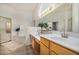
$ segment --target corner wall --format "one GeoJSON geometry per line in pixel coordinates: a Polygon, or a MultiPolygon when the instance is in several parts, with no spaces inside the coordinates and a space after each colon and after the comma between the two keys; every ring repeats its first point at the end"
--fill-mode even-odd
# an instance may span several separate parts
{"type": "MultiPolygon", "coordinates": [[[[12,40],[17,40],[17,41],[22,43],[25,44],[28,42],[29,42],[28,36],[29,37],[27,34],[27,28],[31,26],[33,26],[32,17],[32,12],[30,11],[26,11],[22,9],[23,10],[18,10],[14,9],[10,6],[4,5],[5,4],[0,4],[0,16],[3,16],[12,18],[12,36],[12,40]],[[22,39],[24,40],[20,39],[14,39],[13,36],[16,36],[15,28],[16,29],[18,25],[21,25],[22,28],[20,32],[20,36],[21,36],[25,35],[26,37],[26,39],[22,39]]],[[[22,8],[20,7],[16,6],[18,7],[16,8],[22,8]]],[[[25,6],[25,8],[26,8],[26,7],[25,6]]]]}

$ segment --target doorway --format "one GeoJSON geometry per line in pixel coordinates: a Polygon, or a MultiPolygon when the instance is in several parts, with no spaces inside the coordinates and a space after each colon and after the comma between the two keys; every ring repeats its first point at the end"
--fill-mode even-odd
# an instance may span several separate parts
{"type": "Polygon", "coordinates": [[[7,18],[7,17],[0,16],[0,44],[5,43],[11,41],[11,18],[7,18]]]}

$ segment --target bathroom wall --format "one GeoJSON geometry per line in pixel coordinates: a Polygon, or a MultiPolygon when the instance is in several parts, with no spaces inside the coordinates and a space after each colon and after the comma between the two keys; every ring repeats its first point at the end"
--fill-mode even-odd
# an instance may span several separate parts
{"type": "Polygon", "coordinates": [[[72,4],[72,18],[73,16],[72,21],[73,22],[72,25],[73,25],[72,30],[74,32],[79,33],[79,3],[76,3],[72,4]]]}
{"type": "Polygon", "coordinates": [[[40,8],[41,3],[38,3],[38,4],[33,11],[32,17],[33,21],[33,25],[35,26],[36,20],[39,20],[40,16],[39,18],[40,8]]]}
{"type": "MultiPolygon", "coordinates": [[[[26,10],[24,9],[28,7],[26,7],[27,5],[24,7],[25,6],[16,5],[18,6],[12,5],[12,6],[8,4],[9,5],[5,4],[0,4],[0,16],[3,16],[12,18],[12,37],[15,36],[16,36],[16,34],[15,30],[17,27],[17,26],[21,25],[21,29],[22,28],[19,34],[21,34],[18,36],[26,36],[26,38],[24,39],[15,39],[19,42],[24,43],[26,44],[29,40],[27,39],[29,38],[27,32],[27,28],[31,26],[33,26],[32,15],[32,11],[28,10],[26,10]],[[23,9],[20,9],[21,8],[23,9]]],[[[14,38],[13,39],[14,41],[14,38]]]]}

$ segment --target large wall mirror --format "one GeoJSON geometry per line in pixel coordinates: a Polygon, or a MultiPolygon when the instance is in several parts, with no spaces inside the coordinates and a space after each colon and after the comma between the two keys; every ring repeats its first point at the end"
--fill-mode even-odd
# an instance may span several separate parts
{"type": "MultiPolygon", "coordinates": [[[[66,4],[59,4],[60,6],[59,6],[56,8],[55,8],[48,14],[38,20],[36,20],[36,26],[38,26],[38,23],[41,22],[45,22],[49,24],[49,28],[50,26],[52,30],[55,31],[61,31],[59,32],[63,31],[77,33],[79,33],[79,29],[78,24],[79,24],[79,20],[78,17],[79,19],[78,14],[79,16],[78,12],[79,14],[79,9],[78,8],[79,4],[75,4],[67,3],[68,4],[64,3],[66,4]]],[[[55,5],[56,5],[56,4],[55,3],[55,5]]],[[[52,6],[52,8],[53,8],[53,7],[52,6]]],[[[49,11],[50,11],[50,10],[49,9],[49,11]]],[[[57,5],[58,5],[58,4],[57,4],[57,5]]]]}
{"type": "MultiPolygon", "coordinates": [[[[38,23],[41,22],[47,22],[49,25],[49,27],[52,27],[52,30],[59,31],[65,30],[64,29],[65,23],[68,18],[70,20],[72,16],[71,13],[72,15],[71,11],[72,13],[71,8],[72,10],[71,5],[72,4],[61,4],[61,5],[57,7],[56,5],[57,8],[54,8],[54,10],[52,10],[52,12],[48,14],[36,21],[36,25],[38,26],[38,23]]],[[[53,7],[52,6],[52,8],[53,8],[53,7]]],[[[50,10],[49,9],[49,11],[50,11],[50,10]]]]}
{"type": "Polygon", "coordinates": [[[79,13],[78,15],[79,11],[79,7],[78,9],[79,5],[79,4],[76,4],[72,3],[70,7],[70,11],[67,11],[65,15],[67,16],[65,17],[69,19],[65,19],[65,29],[68,31],[66,32],[71,32],[79,34],[79,13]],[[70,13],[70,14],[67,13],[71,12],[70,13]]]}

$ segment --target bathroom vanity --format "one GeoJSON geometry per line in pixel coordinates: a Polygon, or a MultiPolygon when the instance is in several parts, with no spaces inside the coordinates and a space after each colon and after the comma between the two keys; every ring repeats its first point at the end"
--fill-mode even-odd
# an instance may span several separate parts
{"type": "Polygon", "coordinates": [[[32,47],[35,54],[38,55],[40,54],[40,37],[37,35],[35,35],[31,34],[30,37],[32,41],[32,47]]]}
{"type": "Polygon", "coordinates": [[[79,53],[79,46],[78,48],[79,43],[78,38],[71,37],[67,38],[60,37],[60,35],[52,34],[43,34],[39,36],[40,35],[36,35],[32,34],[31,37],[32,35],[32,46],[35,51],[40,53],[40,55],[78,55],[79,53]]]}
{"type": "MultiPolygon", "coordinates": [[[[40,45],[40,54],[43,54],[46,53],[46,51],[44,52],[42,51],[43,48],[45,50],[43,47],[45,47],[48,48],[48,51],[49,53],[48,53],[48,56],[50,54],[50,55],[75,55],[75,54],[79,54],[73,50],[70,47],[68,48],[67,46],[65,46],[67,44],[65,42],[62,44],[62,42],[59,42],[57,40],[59,40],[59,39],[56,39],[56,42],[54,38],[51,39],[50,38],[41,37],[41,40],[40,40],[43,43],[43,47],[41,47],[41,45],[40,45]],[[47,43],[48,42],[48,43],[47,43]],[[70,48],[70,49],[69,48],[70,48]]],[[[69,45],[72,46],[72,45],[69,45]]],[[[61,40],[62,40],[62,39],[61,40]]],[[[63,39],[64,40],[64,39],[63,39]]]]}

